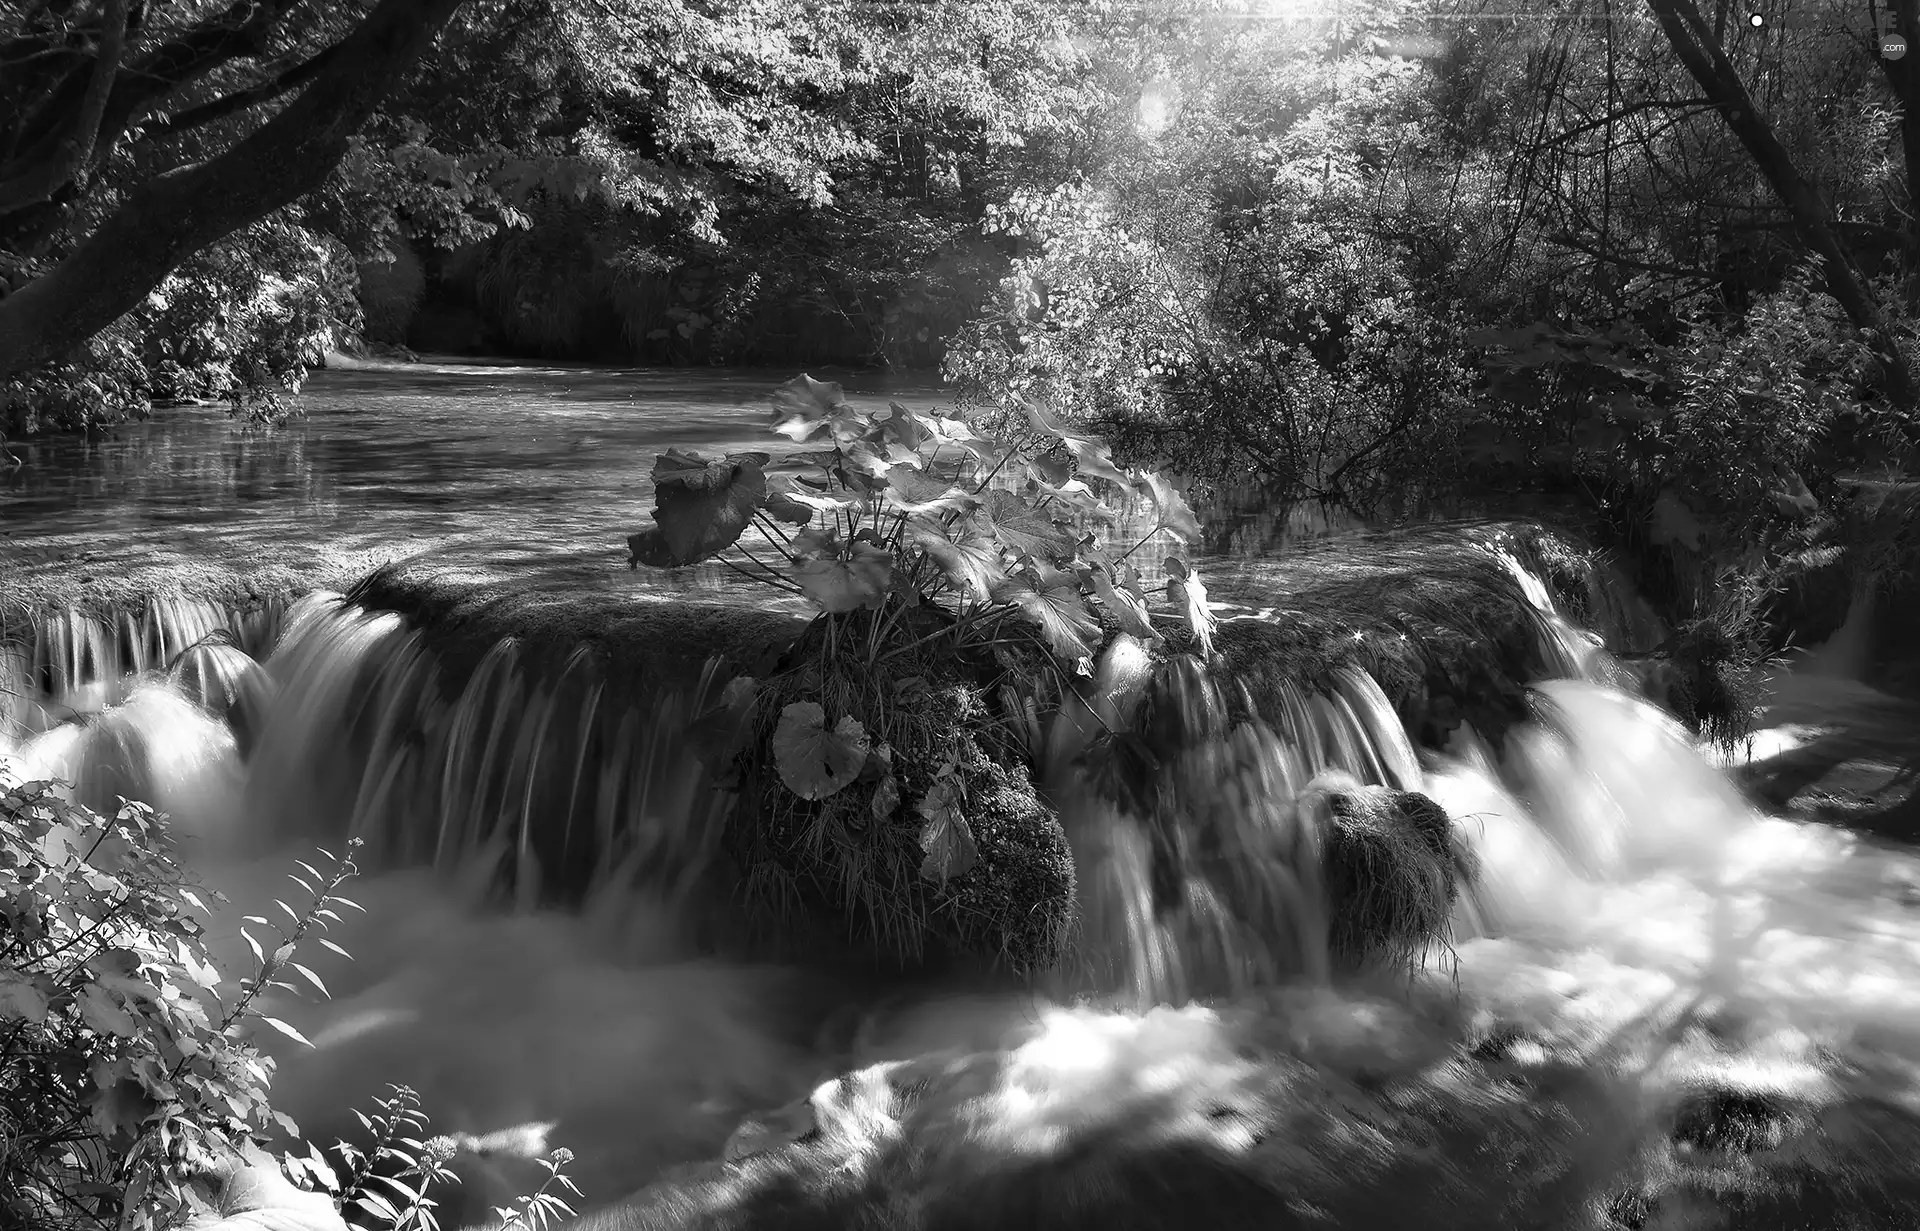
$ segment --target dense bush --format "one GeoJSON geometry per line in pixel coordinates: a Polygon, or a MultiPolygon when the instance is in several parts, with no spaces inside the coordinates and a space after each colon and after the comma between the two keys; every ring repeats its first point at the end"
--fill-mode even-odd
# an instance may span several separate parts
{"type": "Polygon", "coordinates": [[[274,418],[283,410],[282,395],[298,390],[311,365],[358,333],[357,281],[352,257],[339,242],[306,228],[297,212],[264,220],[193,256],[173,272],[142,305],[93,338],[65,362],[9,379],[0,388],[0,435],[92,428],[143,416],[153,402],[186,399],[223,401],[251,417],[274,418]]]}

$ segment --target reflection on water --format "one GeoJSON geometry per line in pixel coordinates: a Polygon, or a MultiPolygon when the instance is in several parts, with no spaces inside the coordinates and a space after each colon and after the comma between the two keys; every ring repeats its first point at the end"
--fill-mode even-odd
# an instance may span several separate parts
{"type": "MultiPolygon", "coordinates": [[[[83,566],[105,574],[162,562],[246,568],[277,552],[288,565],[403,555],[456,542],[482,567],[555,569],[573,581],[616,580],[625,574],[624,534],[643,523],[651,502],[652,457],[669,447],[729,451],[786,444],[765,431],[767,397],[791,372],[530,367],[465,362],[373,365],[317,373],[297,402],[305,415],[275,429],[249,428],[216,407],[181,407],[91,440],[56,438],[9,445],[23,465],[0,473],[0,558],[25,571],[83,566]]],[[[877,373],[821,374],[844,382],[856,401],[893,395],[923,406],[942,396],[932,386],[877,373]]]]}

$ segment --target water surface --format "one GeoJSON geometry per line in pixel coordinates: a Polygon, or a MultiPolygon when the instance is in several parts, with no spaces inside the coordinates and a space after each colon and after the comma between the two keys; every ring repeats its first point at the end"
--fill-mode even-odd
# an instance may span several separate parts
{"type": "MultiPolygon", "coordinates": [[[[543,573],[569,585],[630,585],[624,535],[647,524],[652,459],[667,448],[730,451],[791,445],[766,431],[769,396],[793,371],[635,369],[439,361],[361,364],[316,372],[295,404],[302,413],[277,428],[249,427],[217,407],[175,407],[92,439],[54,438],[10,445],[21,466],[0,471],[0,567],[19,580],[94,579],[165,573],[258,573],[265,567],[348,577],[374,563],[426,551],[445,551],[481,572],[524,577],[543,573]]],[[[819,378],[842,381],[856,402],[901,399],[921,408],[944,396],[924,379],[821,371],[819,378]]],[[[688,584],[714,584],[722,574],[708,569],[688,584]]]]}

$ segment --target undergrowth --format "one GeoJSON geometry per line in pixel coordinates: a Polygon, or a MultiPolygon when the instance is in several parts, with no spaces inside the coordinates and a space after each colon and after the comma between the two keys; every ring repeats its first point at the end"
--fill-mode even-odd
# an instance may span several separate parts
{"type": "MultiPolygon", "coordinates": [[[[399,1087],[360,1120],[373,1139],[365,1149],[337,1142],[338,1167],[314,1147],[270,1159],[259,1145],[281,1134],[298,1139],[298,1125],[269,1104],[273,1063],[253,1042],[263,1028],[310,1047],[296,1027],[269,1013],[266,992],[326,995],[324,984],[298,958],[309,943],[345,953],[323,935],[344,909],[359,909],[340,890],[357,872],[352,848],[288,875],[304,896],[273,903],[282,917],[248,916],[240,932],[255,958],[252,973],[233,982],[219,968],[204,925],[224,898],[196,883],[179,864],[166,819],[145,804],[125,800],[111,817],[70,801],[65,783],[13,781],[0,762],[0,1012],[0,1223],[56,1231],[169,1228],[212,1210],[245,1171],[248,1200],[269,1203],[260,1210],[221,1210],[285,1226],[315,1226],[306,1183],[355,1228],[434,1228],[429,1185],[450,1178],[446,1140],[421,1140],[425,1122],[412,1091],[399,1087]]],[[[556,1153],[548,1184],[507,1211],[518,1224],[538,1228],[562,1210],[556,1153]]]]}

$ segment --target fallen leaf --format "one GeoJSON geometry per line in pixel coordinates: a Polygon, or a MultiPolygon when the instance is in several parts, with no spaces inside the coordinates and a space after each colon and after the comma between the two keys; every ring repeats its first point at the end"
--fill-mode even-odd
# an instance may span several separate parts
{"type": "Polygon", "coordinates": [[[824,709],[816,702],[796,702],[785,706],[770,742],[779,776],[787,787],[806,800],[819,800],[833,795],[854,781],[867,761],[871,739],[862,724],[850,715],[843,716],[831,730],[827,729],[824,709]]]}
{"type": "Polygon", "coordinates": [[[916,806],[916,813],[923,819],[919,840],[924,857],[918,873],[923,878],[943,885],[952,878],[962,875],[978,863],[978,849],[974,836],[960,809],[960,791],[950,774],[938,777],[916,806]]]}

